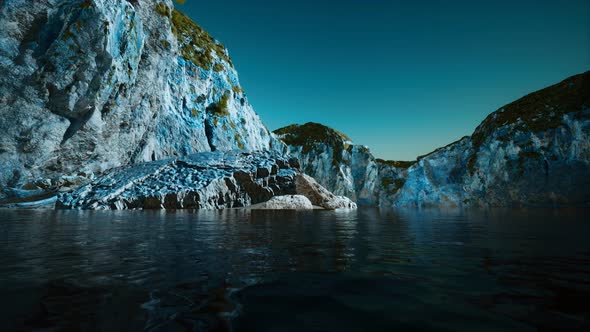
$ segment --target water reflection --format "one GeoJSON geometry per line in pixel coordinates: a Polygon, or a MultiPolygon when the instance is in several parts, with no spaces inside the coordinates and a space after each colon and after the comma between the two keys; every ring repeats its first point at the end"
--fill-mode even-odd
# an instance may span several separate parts
{"type": "Polygon", "coordinates": [[[251,211],[235,210],[190,212],[131,211],[123,212],[32,211],[0,210],[0,293],[5,299],[0,316],[2,327],[25,330],[37,329],[136,330],[224,330],[233,326],[238,330],[321,330],[356,331],[370,329],[438,330],[509,329],[587,329],[590,316],[585,304],[590,295],[590,225],[583,218],[585,210],[390,210],[362,209],[357,211],[251,211]]]}

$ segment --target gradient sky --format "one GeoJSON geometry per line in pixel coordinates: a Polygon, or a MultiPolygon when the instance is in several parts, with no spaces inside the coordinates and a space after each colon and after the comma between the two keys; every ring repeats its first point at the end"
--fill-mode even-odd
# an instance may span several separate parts
{"type": "Polygon", "coordinates": [[[385,159],[409,160],[470,134],[485,116],[502,106],[528,93],[590,69],[590,0],[521,0],[467,1],[305,0],[289,1],[245,0],[188,0],[178,7],[227,46],[249,100],[271,130],[294,123],[320,122],[346,133],[358,144],[368,145],[376,156],[385,159]]]}

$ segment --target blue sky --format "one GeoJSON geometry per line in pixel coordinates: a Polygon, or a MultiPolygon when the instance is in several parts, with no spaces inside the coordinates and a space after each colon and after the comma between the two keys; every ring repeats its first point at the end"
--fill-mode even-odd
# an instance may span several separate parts
{"type": "Polygon", "coordinates": [[[358,144],[368,145],[376,156],[385,159],[410,160],[472,133],[485,116],[502,106],[526,94],[590,69],[590,0],[537,1],[523,0],[467,1],[305,0],[291,1],[233,0],[188,0],[180,8],[228,48],[249,100],[271,130],[294,123],[320,122],[346,133],[358,144]]]}

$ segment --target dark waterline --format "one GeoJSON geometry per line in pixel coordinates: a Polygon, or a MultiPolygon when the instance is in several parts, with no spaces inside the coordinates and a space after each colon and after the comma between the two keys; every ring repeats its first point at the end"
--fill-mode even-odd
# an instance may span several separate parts
{"type": "Polygon", "coordinates": [[[311,212],[234,210],[193,212],[101,212],[0,210],[0,325],[3,331],[49,330],[54,331],[198,331],[202,330],[271,331],[329,331],[434,330],[438,331],[513,330],[590,330],[590,223],[585,219],[588,210],[411,210],[391,211],[361,209],[357,211],[315,211],[311,212]]]}

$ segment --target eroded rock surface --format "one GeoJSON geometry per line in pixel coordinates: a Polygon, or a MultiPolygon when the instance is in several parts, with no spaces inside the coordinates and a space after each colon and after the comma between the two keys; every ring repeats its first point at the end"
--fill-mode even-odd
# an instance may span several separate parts
{"type": "Polygon", "coordinates": [[[62,194],[58,201],[58,207],[77,209],[213,209],[242,207],[267,201],[274,196],[292,194],[296,194],[295,179],[298,171],[290,166],[287,158],[268,152],[260,152],[250,153],[237,151],[201,153],[179,158],[143,163],[114,169],[90,183],[71,193],[62,194]]]}
{"type": "Polygon", "coordinates": [[[327,209],[346,208],[356,208],[354,204],[345,198],[335,196],[308,177],[300,174],[297,161],[275,152],[264,151],[251,153],[241,151],[217,152],[200,153],[183,157],[144,163],[113,169],[97,179],[73,192],[60,194],[57,203],[57,208],[75,209],[217,209],[245,207],[261,203],[265,209],[309,208],[312,202],[327,209]],[[306,177],[305,186],[300,185],[302,177],[306,177]],[[299,197],[290,195],[302,195],[307,197],[304,201],[299,197]]]}

